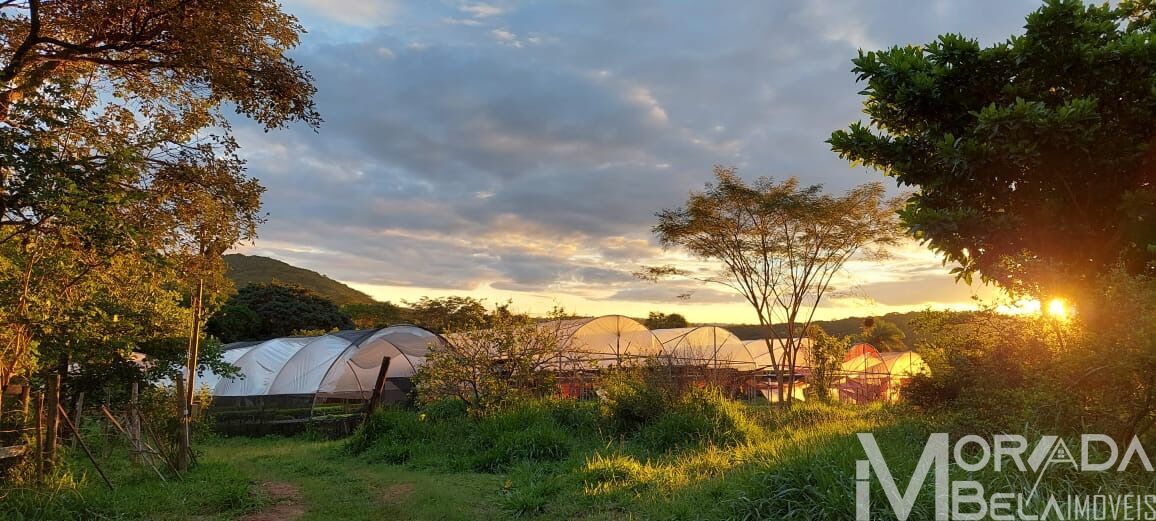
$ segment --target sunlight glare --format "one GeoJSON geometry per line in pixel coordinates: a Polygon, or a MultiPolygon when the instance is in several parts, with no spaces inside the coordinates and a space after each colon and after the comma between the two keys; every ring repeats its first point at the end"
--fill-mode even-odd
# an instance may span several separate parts
{"type": "Polygon", "coordinates": [[[1048,302],[1047,312],[1051,317],[1062,319],[1067,317],[1068,311],[1065,302],[1059,298],[1055,298],[1048,302]]]}

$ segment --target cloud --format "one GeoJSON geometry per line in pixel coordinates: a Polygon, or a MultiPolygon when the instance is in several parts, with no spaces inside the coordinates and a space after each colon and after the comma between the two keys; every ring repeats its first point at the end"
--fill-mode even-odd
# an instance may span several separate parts
{"type": "Polygon", "coordinates": [[[339,0],[282,0],[286,11],[300,16],[317,17],[334,21],[343,24],[362,27],[370,27],[390,24],[397,10],[397,6],[394,0],[359,0],[355,2],[339,0]]]}
{"type": "Polygon", "coordinates": [[[490,18],[501,14],[505,12],[503,8],[484,3],[474,3],[460,5],[458,10],[475,18],[490,18]]]}
{"type": "MultiPolygon", "coordinates": [[[[285,6],[313,28],[293,57],[315,75],[324,126],[316,133],[302,127],[268,134],[240,120],[235,126],[252,174],[268,187],[264,204],[271,217],[252,252],[269,254],[356,284],[422,291],[499,291],[508,294],[569,296],[588,308],[613,311],[614,303],[669,303],[734,314],[736,297],[714,288],[646,284],[629,276],[639,265],[688,260],[658,247],[650,233],[656,211],[678,205],[710,179],[712,164],[735,165],[742,176],[798,177],[839,191],[879,175],[849,167],[823,143],[832,131],[860,118],[861,99],[850,69],[856,47],[925,42],[946,31],[980,34],[987,42],[1015,32],[1033,3],[985,2],[976,4],[858,1],[836,6],[830,2],[748,2],[722,10],[707,4],[632,2],[527,3],[513,9],[501,2],[428,2],[399,5],[389,1],[288,0],[285,6]],[[690,302],[675,298],[693,289],[690,302]]],[[[852,263],[840,287],[863,289],[884,306],[967,298],[922,247],[905,248],[883,268],[873,263],[852,263]]]]}

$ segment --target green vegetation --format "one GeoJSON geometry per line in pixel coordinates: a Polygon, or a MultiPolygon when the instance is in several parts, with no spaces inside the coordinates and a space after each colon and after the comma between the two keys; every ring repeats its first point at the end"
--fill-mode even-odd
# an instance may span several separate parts
{"type": "Polygon", "coordinates": [[[674,313],[669,314],[660,312],[650,312],[647,318],[640,321],[648,328],[653,330],[656,329],[682,328],[688,327],[688,323],[685,317],[680,314],[674,313]]]}
{"type": "MultiPolygon", "coordinates": [[[[910,345],[917,343],[920,337],[912,322],[920,316],[920,310],[902,313],[890,313],[876,317],[850,317],[832,320],[814,320],[812,324],[820,327],[825,331],[836,337],[852,336],[861,334],[864,322],[872,318],[876,320],[883,319],[895,325],[904,336],[906,342],[910,345]]],[[[721,324],[727,329],[743,340],[748,340],[765,338],[767,328],[756,324],[721,324]]],[[[775,325],[774,330],[777,337],[785,336],[786,330],[780,325],[775,325]]]]}
{"type": "Polygon", "coordinates": [[[227,300],[220,310],[208,320],[207,331],[225,342],[267,339],[300,334],[314,334],[353,327],[353,323],[334,303],[304,288],[276,283],[266,284],[252,284],[241,289],[227,300]]]}
{"type": "Polygon", "coordinates": [[[261,256],[237,254],[230,254],[223,257],[227,267],[226,276],[240,289],[252,284],[266,284],[274,282],[302,287],[315,293],[340,306],[351,304],[372,304],[376,302],[372,297],[317,272],[291,265],[283,261],[261,256]]]}
{"type": "Polygon", "coordinates": [[[864,105],[869,125],[858,123],[832,134],[829,143],[843,157],[877,169],[914,190],[900,216],[908,232],[957,265],[954,272],[969,281],[973,274],[1012,290],[1040,297],[1077,296],[1084,286],[1095,287],[1094,277],[1121,262],[1131,274],[1145,272],[1156,257],[1156,195],[1151,186],[1152,121],[1156,118],[1156,54],[1152,53],[1156,10],[1150,0],[1085,5],[1080,0],[1051,0],[1027,17],[1024,33],[986,48],[975,39],[951,33],[925,45],[896,46],[880,51],[859,53],[852,70],[863,84],[864,105]]]}
{"type": "Polygon", "coordinates": [[[500,476],[468,473],[432,473],[378,464],[346,456],[339,442],[318,441],[305,438],[221,439],[209,438],[200,443],[199,465],[182,480],[163,483],[146,467],[133,467],[122,452],[101,459],[117,489],[109,492],[81,453],[72,451],[70,467],[77,470],[77,489],[66,478],[47,488],[9,490],[0,505],[0,519],[15,520],[121,519],[126,520],[232,519],[261,512],[269,519],[331,520],[370,520],[382,518],[468,520],[492,518],[499,516],[495,498],[502,485],[500,476]]]}
{"type": "Polygon", "coordinates": [[[663,247],[681,249],[715,266],[708,270],[690,270],[671,265],[645,267],[636,276],[653,281],[674,276],[721,286],[740,293],[770,337],[776,323],[785,329],[781,354],[770,357],[770,368],[777,380],[778,402],[794,400],[795,379],[785,377],[796,373],[801,338],[809,328],[833,278],[842,272],[850,258],[882,258],[901,238],[895,211],[902,205],[899,199],[887,198],[881,182],[863,184],[838,195],[824,192],[821,185],[802,186],[795,176],[779,182],[763,176],[749,183],[739,176],[735,168],[714,167],[715,182],[707,184],[702,192],[692,192],[683,207],[660,210],[653,232],[663,247]]]}

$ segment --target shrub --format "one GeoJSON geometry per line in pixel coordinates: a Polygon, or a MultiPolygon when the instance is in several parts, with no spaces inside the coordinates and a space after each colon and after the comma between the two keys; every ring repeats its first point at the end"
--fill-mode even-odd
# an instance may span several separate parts
{"type": "Polygon", "coordinates": [[[677,399],[660,417],[640,430],[637,439],[642,446],[652,451],[663,452],[699,445],[732,446],[755,439],[761,430],[744,414],[740,405],[726,398],[717,389],[693,389],[677,399]]]}
{"type": "Polygon", "coordinates": [[[602,412],[612,429],[619,434],[629,434],[652,422],[663,415],[677,398],[677,392],[670,377],[661,367],[649,366],[642,368],[624,369],[606,374],[601,381],[601,396],[602,412]]]}
{"type": "Polygon", "coordinates": [[[618,453],[605,456],[596,452],[594,455],[587,459],[580,472],[587,494],[597,494],[621,490],[637,492],[647,488],[653,484],[654,472],[649,468],[632,457],[618,453]]]}
{"type": "Polygon", "coordinates": [[[468,409],[465,402],[454,398],[447,398],[429,402],[422,406],[421,410],[429,420],[437,421],[465,417],[468,413],[468,409]]]}
{"type": "Polygon", "coordinates": [[[418,415],[413,412],[395,408],[386,408],[376,412],[358,427],[354,433],[347,441],[345,447],[347,451],[353,454],[360,454],[372,448],[379,450],[384,446],[394,448],[422,441],[425,437],[418,415]]]}

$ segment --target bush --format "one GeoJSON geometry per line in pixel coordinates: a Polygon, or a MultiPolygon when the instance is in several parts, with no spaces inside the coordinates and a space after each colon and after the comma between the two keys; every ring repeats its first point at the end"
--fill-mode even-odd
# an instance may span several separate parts
{"type": "Polygon", "coordinates": [[[759,427],[744,414],[740,405],[726,398],[716,389],[691,389],[682,396],[654,421],[641,429],[637,437],[638,442],[650,451],[666,452],[692,446],[705,445],[732,446],[754,440],[760,432],[759,427]]]}
{"type": "Polygon", "coordinates": [[[394,408],[386,408],[376,412],[360,425],[346,443],[346,449],[349,453],[358,454],[374,449],[380,450],[384,447],[394,448],[418,442],[425,438],[419,417],[415,412],[394,408]]]}
{"type": "Polygon", "coordinates": [[[601,395],[602,413],[613,430],[620,434],[631,434],[665,414],[671,404],[677,400],[677,392],[670,376],[659,367],[652,367],[625,369],[607,374],[601,380],[601,395]]]}
{"type": "Polygon", "coordinates": [[[377,412],[350,437],[345,446],[347,451],[373,461],[457,471],[501,472],[521,462],[555,462],[567,458],[577,444],[595,439],[597,430],[596,405],[561,399],[544,399],[527,402],[482,416],[470,416],[450,405],[441,405],[421,412],[397,409],[388,409],[377,412]]]}
{"type": "Polygon", "coordinates": [[[468,414],[468,409],[466,403],[462,400],[451,398],[445,398],[427,403],[421,407],[421,411],[425,414],[428,419],[435,421],[453,419],[464,417],[468,414]]]}

